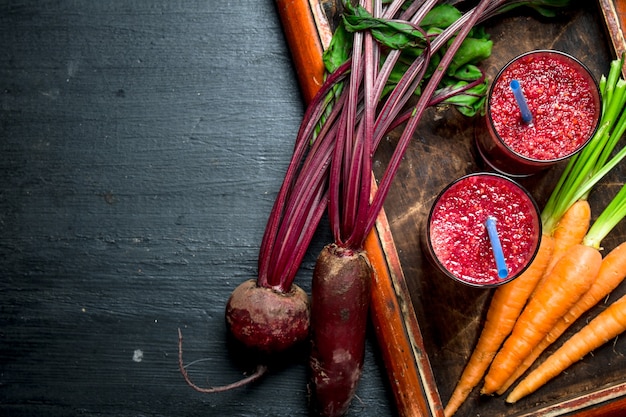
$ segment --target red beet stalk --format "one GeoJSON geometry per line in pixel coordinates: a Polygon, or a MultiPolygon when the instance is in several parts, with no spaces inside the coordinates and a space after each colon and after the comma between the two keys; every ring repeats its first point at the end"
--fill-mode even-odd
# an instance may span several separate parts
{"type": "MultiPolygon", "coordinates": [[[[333,132],[335,128],[332,122],[341,112],[343,99],[338,97],[331,111],[327,112],[328,102],[324,99],[334,85],[344,77],[350,65],[346,64],[329,77],[308,108],[297,136],[292,157],[268,220],[259,255],[259,274],[257,278],[243,282],[232,293],[226,305],[225,317],[228,330],[238,341],[251,350],[266,355],[284,351],[308,339],[310,324],[310,306],[307,294],[298,286],[293,283],[297,270],[322,216],[326,210],[328,199],[327,195],[328,167],[334,147],[333,132]],[[327,120],[320,132],[315,133],[323,115],[327,120]]],[[[259,364],[253,375],[229,385],[206,388],[200,387],[191,381],[182,358],[182,335],[179,330],[179,368],[187,383],[197,391],[205,393],[219,392],[239,387],[258,379],[267,372],[267,365],[259,364]]]]}
{"type": "MultiPolygon", "coordinates": [[[[344,93],[348,96],[338,123],[329,181],[329,219],[335,242],[323,249],[317,261],[313,276],[311,304],[311,327],[312,349],[309,363],[311,402],[314,413],[323,416],[340,416],[345,414],[356,391],[363,364],[371,282],[373,272],[363,249],[366,237],[373,227],[403,155],[423,113],[457,50],[490,1],[483,0],[469,15],[466,25],[460,28],[435,72],[431,77],[411,113],[378,189],[372,197],[371,174],[373,154],[382,137],[401,113],[415,88],[421,81],[429,61],[432,45],[426,48],[421,58],[415,61],[396,88],[379,108],[380,95],[397,55],[393,52],[386,57],[393,63],[385,63],[379,68],[380,48],[369,31],[354,33],[350,78],[344,87],[344,93]]],[[[372,8],[367,0],[362,0],[361,4],[373,17],[383,16],[382,0],[375,0],[372,8]]],[[[428,1],[414,12],[420,20],[437,1],[428,1]]]]}
{"type": "MultiPolygon", "coordinates": [[[[377,63],[379,55],[378,47],[369,33],[360,33],[356,35],[366,43],[361,52],[361,42],[350,60],[329,76],[308,107],[297,136],[292,157],[268,220],[259,255],[259,272],[254,288],[247,282],[233,292],[227,304],[226,319],[230,332],[246,346],[264,352],[274,352],[283,350],[307,338],[309,304],[297,296],[295,300],[289,300],[299,290],[292,283],[329,200],[331,202],[330,217],[336,243],[341,247],[361,249],[365,237],[371,228],[388,190],[388,186],[378,193],[373,205],[369,204],[371,156],[387,131],[397,125],[396,121],[425,73],[429,54],[417,59],[388,98],[380,112],[376,113],[376,107],[389,74],[400,54],[392,51],[379,71],[377,63]],[[336,85],[348,78],[350,85],[330,104],[326,98],[336,85]],[[276,317],[275,310],[285,311],[285,317],[276,317]],[[279,334],[269,332],[273,327],[283,329],[279,334]],[[267,293],[262,296],[250,296],[255,291],[267,293]],[[341,221],[336,216],[341,205],[341,221]],[[264,303],[251,303],[262,298],[264,303]],[[335,169],[331,172],[331,162],[335,169]]],[[[458,31],[458,26],[449,28],[436,38],[431,49],[438,50],[458,31]]],[[[417,22],[436,4],[437,0],[428,0],[410,16],[410,23],[417,22]]],[[[385,9],[385,16],[390,18],[399,10],[404,0],[397,0],[385,9]]],[[[397,152],[401,158],[415,125],[405,131],[403,146],[397,152]]],[[[432,94],[419,100],[423,107],[431,103],[432,94]]],[[[421,112],[413,109],[411,115],[418,120],[421,112]]],[[[377,1],[378,15],[383,13],[381,2],[377,1]]],[[[383,179],[392,177],[396,166],[383,179]]],[[[431,81],[433,91],[439,81],[431,81]]]]}

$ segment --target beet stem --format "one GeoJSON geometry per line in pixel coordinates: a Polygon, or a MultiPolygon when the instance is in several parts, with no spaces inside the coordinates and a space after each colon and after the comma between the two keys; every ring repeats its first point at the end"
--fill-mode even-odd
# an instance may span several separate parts
{"type": "MultiPolygon", "coordinates": [[[[312,188],[319,190],[327,179],[330,183],[329,206],[332,232],[338,244],[358,248],[371,228],[382,205],[412,132],[426,107],[437,102],[434,98],[426,99],[412,110],[412,115],[407,118],[404,107],[423,78],[430,55],[445,45],[456,34],[458,39],[466,35],[465,30],[497,13],[507,0],[483,0],[480,5],[465,14],[432,40],[432,45],[427,46],[423,55],[415,60],[400,81],[401,88],[396,87],[382,106],[373,123],[373,140],[368,141],[372,129],[364,129],[363,125],[371,125],[370,114],[363,116],[363,110],[375,97],[379,98],[390,72],[400,55],[400,51],[390,51],[381,67],[363,62],[363,54],[377,53],[377,46],[363,45],[362,41],[372,35],[368,32],[355,32],[355,45],[352,57],[327,77],[326,81],[309,105],[297,137],[293,157],[271,213],[262,242],[259,257],[258,285],[288,291],[295,276],[293,262],[285,262],[308,247],[312,233],[302,230],[302,226],[316,228],[317,214],[326,201],[318,199],[319,193],[305,193],[312,188]],[[398,117],[408,121],[405,131],[381,181],[381,185],[372,201],[360,184],[369,184],[369,160],[388,131],[399,124],[398,117]],[[328,157],[310,151],[308,142],[335,140],[336,153],[328,157]],[[321,121],[345,96],[349,97],[341,114],[321,126],[321,135],[314,137],[321,121]],[[364,77],[364,71],[373,71],[374,80],[364,92],[360,87],[364,77]],[[327,100],[334,87],[341,83],[345,83],[343,92],[332,100],[327,100]],[[330,164],[330,173],[320,176],[320,170],[327,170],[330,164]],[[315,180],[301,181],[313,175],[315,180]],[[361,137],[366,130],[367,138],[361,137]]],[[[382,3],[375,2],[373,14],[390,20],[405,21],[420,30],[419,23],[428,11],[437,4],[437,0],[417,0],[402,12],[403,0],[395,0],[383,8],[382,3]]],[[[432,92],[421,96],[432,96],[432,92]]]]}
{"type": "Polygon", "coordinates": [[[401,161],[420,119],[430,100],[436,88],[444,74],[444,70],[448,67],[454,55],[469,32],[473,27],[486,9],[490,2],[489,0],[483,0],[471,11],[463,16],[468,16],[467,20],[446,52],[444,56],[439,64],[438,69],[431,77],[415,107],[412,116],[409,120],[400,138],[392,157],[382,178],[377,192],[370,207],[370,211],[367,224],[365,228],[368,232],[374,225],[378,214],[383,205],[386,196],[391,186],[392,181],[399,167],[401,161]]]}
{"type": "MultiPolygon", "coordinates": [[[[313,138],[314,131],[325,111],[325,98],[335,85],[341,82],[349,72],[350,61],[348,61],[327,77],[326,81],[315,96],[305,112],[303,122],[298,132],[293,154],[286,174],[270,214],[262,240],[258,260],[258,286],[282,288],[288,291],[294,278],[285,278],[280,275],[280,271],[271,270],[275,252],[280,252],[286,244],[277,238],[281,225],[285,223],[285,211],[294,194],[293,190],[299,178],[307,177],[303,170],[307,160],[303,163],[303,159],[313,157],[307,151],[310,142],[313,138]]],[[[313,211],[317,208],[303,204],[300,209],[313,211]]],[[[286,246],[287,251],[298,252],[299,248],[286,246]]],[[[308,240],[301,243],[308,246],[308,240]]],[[[319,136],[316,140],[322,140],[319,136]]]]}
{"type": "Polygon", "coordinates": [[[182,349],[183,339],[182,333],[179,327],[178,332],[178,364],[180,372],[188,385],[195,390],[201,393],[219,393],[242,387],[261,378],[268,370],[267,366],[262,364],[258,364],[254,373],[249,376],[230,384],[216,387],[201,387],[192,382],[189,376],[183,361],[183,347],[182,349]]]}

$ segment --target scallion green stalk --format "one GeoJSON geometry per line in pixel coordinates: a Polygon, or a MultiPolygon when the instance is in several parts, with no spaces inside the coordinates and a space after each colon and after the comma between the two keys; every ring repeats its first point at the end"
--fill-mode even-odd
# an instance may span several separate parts
{"type": "Polygon", "coordinates": [[[619,151],[615,156],[611,157],[619,141],[626,130],[626,82],[621,77],[621,69],[624,62],[623,58],[612,61],[609,72],[608,77],[601,77],[600,86],[603,112],[599,126],[593,136],[583,150],[570,159],[559,179],[544,208],[541,216],[544,229],[546,233],[551,234],[562,216],[576,201],[587,198],[593,187],[626,156],[626,147],[619,151]]]}
{"type": "Polygon", "coordinates": [[[622,185],[621,189],[613,199],[602,212],[590,228],[587,234],[583,240],[583,244],[600,250],[602,241],[626,215],[626,186],[622,185]]]}

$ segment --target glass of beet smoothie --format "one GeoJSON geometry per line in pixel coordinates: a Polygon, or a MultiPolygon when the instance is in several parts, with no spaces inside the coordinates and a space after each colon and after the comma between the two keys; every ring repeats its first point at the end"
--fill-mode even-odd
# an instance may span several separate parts
{"type": "Polygon", "coordinates": [[[601,98],[597,83],[587,67],[575,58],[563,52],[552,50],[536,50],[521,55],[512,60],[499,72],[491,86],[487,102],[486,129],[477,129],[476,140],[478,150],[485,163],[496,171],[511,176],[528,176],[536,173],[570,157],[582,149],[591,138],[598,126],[601,114],[601,98]]]}
{"type": "Polygon", "coordinates": [[[517,277],[530,265],[538,250],[542,232],[539,210],[533,198],[524,188],[508,177],[495,173],[475,173],[460,178],[448,185],[437,197],[431,209],[426,223],[425,238],[426,252],[432,262],[436,266],[446,275],[462,283],[476,287],[489,287],[501,285],[517,277]],[[489,237],[488,218],[496,228],[502,264],[498,262],[493,240],[489,237]]]}

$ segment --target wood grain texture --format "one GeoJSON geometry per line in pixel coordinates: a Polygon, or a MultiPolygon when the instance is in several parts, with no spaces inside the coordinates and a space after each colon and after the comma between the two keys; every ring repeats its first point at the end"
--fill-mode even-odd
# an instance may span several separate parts
{"type": "MultiPolygon", "coordinates": [[[[250,416],[308,416],[305,359],[301,353],[285,356],[259,384],[215,396],[198,394],[186,386],[176,367],[177,328],[182,327],[186,359],[191,376],[201,385],[228,383],[255,368],[227,339],[223,316],[227,297],[237,284],[255,275],[258,250],[267,217],[286,168],[303,111],[302,99],[274,2],[134,1],[123,2],[57,1],[3,2],[0,9],[0,222],[0,414],[15,416],[250,416]]],[[[392,416],[393,404],[371,330],[364,374],[351,415],[392,416]]],[[[322,226],[297,280],[308,291],[311,271],[318,251],[331,238],[322,226]]]]}
{"type": "MultiPolygon", "coordinates": [[[[617,57],[621,57],[626,51],[626,41],[625,37],[626,23],[626,2],[619,0],[599,0],[599,6],[606,23],[606,29],[612,46],[617,57]]],[[[625,62],[622,73],[626,76],[626,64],[625,62]]]]}
{"type": "Polygon", "coordinates": [[[286,39],[289,45],[305,103],[310,102],[324,82],[324,65],[321,58],[323,47],[322,41],[329,41],[320,35],[320,32],[311,32],[306,30],[307,27],[316,27],[321,23],[317,14],[312,13],[311,5],[307,1],[293,0],[277,0],[276,2],[286,39]],[[303,32],[307,35],[302,36],[303,32]]]}

